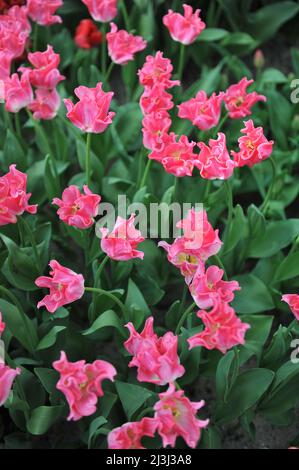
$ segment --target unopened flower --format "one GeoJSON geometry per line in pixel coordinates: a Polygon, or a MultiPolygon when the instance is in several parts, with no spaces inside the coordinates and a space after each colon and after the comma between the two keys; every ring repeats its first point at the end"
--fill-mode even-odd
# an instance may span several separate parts
{"type": "Polygon", "coordinates": [[[126,261],[135,258],[143,259],[144,253],[135,249],[144,241],[140,231],[136,229],[134,225],[135,219],[135,214],[132,214],[128,220],[118,217],[115,226],[110,234],[107,228],[101,228],[102,237],[101,242],[101,250],[108,255],[111,259],[119,261],[126,261]]]}
{"type": "Polygon", "coordinates": [[[35,282],[36,285],[41,288],[48,288],[51,292],[47,295],[38,303],[37,308],[44,306],[50,313],[54,313],[58,308],[71,303],[81,298],[84,294],[84,280],[83,276],[61,265],[57,261],[53,260],[48,264],[51,266],[50,277],[42,276],[37,278],[35,282]]]}
{"type": "Polygon", "coordinates": [[[57,384],[57,389],[61,391],[65,396],[70,408],[70,413],[67,419],[77,421],[83,417],[92,415],[96,412],[98,399],[104,395],[102,387],[102,382],[107,379],[113,381],[116,374],[115,368],[108,362],[101,360],[95,360],[92,364],[88,364],[83,360],[72,362],[68,361],[66,354],[62,350],[60,359],[54,362],[52,367],[60,373],[60,379],[57,384]]]}
{"type": "Polygon", "coordinates": [[[200,153],[195,164],[195,165],[200,171],[202,178],[209,179],[218,179],[222,180],[229,179],[232,175],[236,164],[230,157],[226,145],[226,138],[224,133],[218,133],[218,140],[210,139],[208,147],[204,142],[197,143],[200,149],[200,153]]]}
{"type": "Polygon", "coordinates": [[[91,192],[87,186],[83,186],[84,194],[81,194],[79,189],[77,186],[71,185],[63,191],[62,199],[54,198],[52,203],[60,207],[57,212],[61,220],[70,226],[74,226],[80,229],[89,229],[94,223],[94,218],[98,213],[98,209],[101,198],[100,196],[91,192]]]}
{"type": "Polygon", "coordinates": [[[61,17],[55,14],[57,9],[63,5],[63,0],[27,0],[27,12],[29,16],[32,20],[40,25],[45,26],[49,26],[56,23],[61,23],[62,21],[61,17]]]}
{"type": "Polygon", "coordinates": [[[251,107],[259,101],[268,101],[264,95],[260,95],[255,92],[247,93],[247,87],[255,81],[253,80],[249,80],[244,76],[239,83],[230,86],[227,90],[223,97],[225,104],[227,110],[230,118],[235,119],[243,118],[251,114],[251,107]]]}
{"type": "Polygon", "coordinates": [[[27,175],[17,170],[15,165],[11,165],[9,168],[9,172],[0,178],[0,199],[1,203],[0,210],[0,225],[15,224],[17,221],[17,216],[21,215],[25,212],[29,212],[31,214],[35,214],[37,210],[37,205],[32,205],[28,204],[31,194],[26,192],[27,180],[27,175]]]}
{"type": "Polygon", "coordinates": [[[295,294],[286,294],[282,296],[282,301],[286,302],[289,306],[296,319],[299,320],[299,295],[295,294]]]}
{"type": "Polygon", "coordinates": [[[141,382],[147,382],[162,386],[174,381],[185,373],[185,369],[180,363],[178,355],[178,338],[172,332],[168,332],[163,336],[159,338],[154,332],[153,327],[153,317],[149,317],[146,321],[143,331],[139,334],[135,329],[131,322],[126,325],[130,332],[130,337],[123,345],[133,357],[128,367],[137,367],[138,371],[137,379],[141,382]]]}
{"type": "Polygon", "coordinates": [[[154,437],[158,425],[158,421],[156,419],[144,417],[141,421],[137,422],[130,422],[112,430],[108,435],[108,448],[111,449],[145,449],[142,445],[141,441],[143,437],[154,437]]]}
{"type": "Polygon", "coordinates": [[[158,421],[158,432],[162,438],[163,442],[163,447],[169,446],[174,447],[178,437],[182,437],[188,446],[192,448],[196,447],[201,436],[201,430],[207,427],[209,423],[209,420],[201,420],[197,418],[197,412],[205,405],[205,401],[195,402],[191,402],[184,394],[184,390],[175,391],[175,386],[171,384],[166,392],[159,394],[160,400],[154,405],[155,413],[155,417],[158,421]]]}
{"type": "Polygon", "coordinates": [[[224,271],[213,265],[203,270],[201,266],[198,268],[189,287],[190,292],[194,300],[199,308],[204,309],[212,307],[216,302],[220,301],[228,303],[233,301],[234,297],[234,291],[241,290],[238,281],[222,281],[224,271]]]}
{"type": "Polygon", "coordinates": [[[33,101],[28,105],[28,109],[33,112],[33,118],[37,120],[51,120],[55,118],[57,114],[60,107],[61,101],[60,96],[56,89],[49,90],[41,88],[35,91],[35,97],[33,101]]]}
{"type": "Polygon", "coordinates": [[[264,67],[265,63],[265,58],[263,53],[261,49],[257,49],[254,54],[254,58],[253,63],[254,61],[254,66],[258,69],[260,69],[264,67]]]}
{"type": "Polygon", "coordinates": [[[117,16],[117,0],[81,0],[87,7],[92,18],[96,21],[104,23],[110,22],[112,20],[117,16]]]}
{"type": "Polygon", "coordinates": [[[221,106],[223,99],[223,93],[218,94],[214,93],[208,98],[206,93],[203,91],[199,91],[196,96],[178,106],[179,112],[178,114],[180,118],[187,119],[191,121],[193,125],[204,131],[208,130],[218,125],[221,113],[221,106]]]}
{"type": "Polygon", "coordinates": [[[126,65],[129,61],[134,60],[134,55],[139,52],[145,49],[148,43],[140,36],[135,36],[131,34],[124,30],[118,30],[117,26],[113,23],[111,23],[111,30],[106,36],[108,47],[108,52],[110,57],[113,62],[120,65],[126,65]]]}
{"type": "Polygon", "coordinates": [[[240,151],[236,152],[232,151],[231,153],[234,159],[235,165],[239,167],[246,165],[250,167],[261,162],[266,159],[270,156],[273,150],[274,141],[268,141],[264,134],[263,128],[259,127],[255,128],[252,120],[244,122],[245,126],[240,132],[245,135],[241,137],[238,140],[240,151]]]}
{"type": "Polygon", "coordinates": [[[188,341],[190,349],[199,346],[201,346],[209,350],[217,349],[224,354],[234,346],[246,344],[244,339],[246,332],[250,327],[250,325],[242,322],[237,316],[233,308],[225,302],[220,301],[216,302],[212,310],[208,312],[204,310],[199,311],[197,315],[205,325],[205,329],[201,332],[189,338],[188,341]]]}
{"type": "Polygon", "coordinates": [[[71,100],[65,98],[64,102],[67,109],[67,118],[76,126],[83,131],[89,133],[103,133],[111,123],[115,114],[114,112],[109,112],[110,103],[114,94],[113,92],[105,93],[102,89],[102,84],[100,81],[95,88],[89,88],[85,86],[80,86],[75,89],[75,95],[79,98],[79,102],[74,105],[71,100]]]}
{"type": "Polygon", "coordinates": [[[89,19],[82,19],[76,29],[74,38],[76,45],[80,48],[85,49],[89,49],[98,46],[103,41],[102,34],[93,21],[89,19]]]}
{"type": "Polygon", "coordinates": [[[183,5],[184,11],[184,15],[169,10],[167,15],[163,16],[163,23],[168,29],[173,40],[177,41],[185,45],[189,45],[195,41],[206,26],[204,22],[200,19],[200,10],[198,9],[193,12],[193,8],[186,4],[183,5]]]}

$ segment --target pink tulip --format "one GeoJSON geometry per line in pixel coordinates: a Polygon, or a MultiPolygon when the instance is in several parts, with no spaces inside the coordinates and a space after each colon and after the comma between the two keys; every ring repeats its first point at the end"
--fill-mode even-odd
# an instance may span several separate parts
{"type": "Polygon", "coordinates": [[[184,135],[180,137],[179,141],[176,140],[177,136],[173,133],[163,136],[163,144],[161,150],[157,151],[155,150],[149,154],[149,158],[157,161],[161,163],[166,171],[166,172],[174,175],[178,177],[188,176],[192,176],[192,174],[197,156],[193,151],[196,144],[195,142],[189,142],[188,138],[184,135]]]}
{"type": "Polygon", "coordinates": [[[111,59],[114,63],[121,65],[125,65],[130,61],[134,60],[134,55],[138,52],[144,50],[147,46],[147,42],[140,36],[135,36],[131,34],[124,30],[118,30],[117,26],[113,23],[111,23],[111,30],[106,36],[108,47],[108,52],[111,59]]]}
{"type": "MultiPolygon", "coordinates": [[[[10,72],[12,60],[12,57],[8,52],[4,51],[0,51],[0,80],[2,81],[6,81],[10,76],[10,72]]],[[[5,98],[3,93],[3,95],[4,96],[0,97],[1,100],[5,98]]]]}
{"type": "Polygon", "coordinates": [[[35,283],[38,287],[51,289],[49,295],[47,295],[38,303],[37,308],[44,306],[50,313],[54,313],[58,308],[71,303],[81,298],[84,294],[84,279],[81,274],[77,274],[71,270],[62,266],[57,261],[53,260],[49,264],[51,268],[50,277],[42,276],[36,279],[35,283]]]}
{"type": "Polygon", "coordinates": [[[108,435],[108,449],[144,449],[141,443],[142,437],[154,437],[158,425],[158,421],[152,418],[145,417],[141,421],[137,422],[130,422],[125,424],[120,427],[113,429],[108,435]]]}
{"type": "Polygon", "coordinates": [[[81,0],[87,7],[92,18],[96,21],[104,23],[110,22],[112,20],[117,16],[117,0],[81,0]]]}
{"type": "Polygon", "coordinates": [[[115,113],[109,111],[110,104],[114,93],[112,92],[105,93],[102,89],[102,84],[101,82],[97,84],[96,88],[89,88],[84,86],[80,86],[75,89],[75,95],[79,98],[79,102],[74,105],[71,100],[65,98],[64,102],[68,111],[67,116],[73,124],[83,131],[89,133],[103,133],[111,123],[115,113]]]}
{"type": "Polygon", "coordinates": [[[273,150],[274,140],[268,141],[264,134],[262,126],[255,128],[252,120],[248,120],[250,121],[244,122],[245,126],[241,131],[241,133],[246,134],[238,139],[240,151],[236,152],[232,151],[231,153],[234,159],[235,165],[239,167],[243,167],[245,165],[251,167],[270,157],[273,150]]]}
{"type": "Polygon", "coordinates": [[[200,171],[202,178],[213,180],[214,179],[218,179],[223,180],[228,179],[232,176],[234,169],[236,165],[234,161],[230,158],[226,145],[226,136],[222,133],[218,133],[218,140],[212,139],[209,140],[209,146],[202,142],[198,143],[198,147],[200,148],[200,153],[197,161],[195,164],[200,171]]]}
{"type": "Polygon", "coordinates": [[[216,266],[210,266],[205,270],[203,270],[201,265],[197,270],[189,287],[190,292],[198,307],[202,309],[213,307],[215,303],[220,301],[228,303],[233,301],[234,297],[234,291],[241,289],[237,281],[222,281],[224,271],[216,266]]]}
{"type": "Polygon", "coordinates": [[[15,165],[11,165],[8,173],[0,178],[0,199],[1,203],[0,210],[0,226],[10,224],[15,224],[17,221],[17,216],[22,215],[25,211],[31,214],[35,214],[37,210],[37,205],[29,205],[28,202],[31,196],[31,193],[26,193],[27,179],[27,175],[17,170],[15,165]]]}
{"type": "Polygon", "coordinates": [[[47,50],[43,52],[36,52],[28,54],[28,58],[29,62],[33,65],[34,69],[32,69],[25,67],[20,67],[19,71],[23,72],[28,71],[30,81],[32,85],[39,88],[52,89],[56,87],[65,77],[60,74],[58,68],[60,61],[60,55],[55,53],[52,47],[48,45],[47,50]]]}
{"type": "Polygon", "coordinates": [[[159,338],[154,332],[153,327],[153,317],[149,317],[146,321],[143,331],[139,334],[135,329],[131,322],[126,325],[130,332],[130,337],[123,345],[133,357],[128,367],[137,367],[138,371],[137,379],[141,382],[147,382],[162,386],[174,381],[185,373],[184,367],[180,365],[177,349],[178,347],[178,338],[172,332],[168,332],[163,336],[159,338]]]}
{"type": "Polygon", "coordinates": [[[221,106],[223,99],[223,92],[218,95],[214,92],[209,99],[204,91],[199,91],[195,97],[185,102],[178,106],[179,112],[178,114],[180,118],[187,119],[191,121],[193,125],[204,131],[208,130],[218,125],[221,113],[221,106]]]}
{"type": "Polygon", "coordinates": [[[5,329],[6,325],[2,320],[2,315],[0,311],[0,336],[1,336],[5,329]]]}
{"type": "Polygon", "coordinates": [[[16,73],[6,80],[4,84],[5,100],[5,106],[6,110],[13,113],[17,113],[23,108],[29,105],[33,100],[33,93],[30,82],[28,73],[23,74],[21,78],[16,73]]]}
{"type": "Polygon", "coordinates": [[[102,251],[108,255],[112,259],[118,261],[126,261],[135,258],[143,259],[144,253],[136,250],[137,246],[144,241],[140,231],[136,229],[134,225],[135,219],[135,214],[132,214],[128,220],[118,217],[113,230],[110,234],[107,228],[101,228],[102,237],[101,246],[102,251]]]}
{"type": "Polygon", "coordinates": [[[286,302],[289,306],[296,319],[299,320],[299,295],[295,294],[287,294],[282,296],[282,301],[286,302]]]}
{"type": "Polygon", "coordinates": [[[138,73],[139,77],[139,81],[141,85],[152,88],[155,85],[162,85],[166,89],[174,87],[172,86],[180,85],[180,81],[176,80],[175,81],[171,80],[171,76],[173,71],[173,67],[170,60],[163,57],[163,52],[158,51],[154,57],[150,55],[146,57],[146,61],[142,68],[138,73]]]}
{"type": "Polygon", "coordinates": [[[63,0],[27,0],[27,12],[29,17],[34,21],[43,26],[49,26],[56,23],[62,23],[61,17],[55,14],[57,9],[63,5],[63,0]]]}
{"type": "Polygon", "coordinates": [[[36,90],[35,95],[35,99],[28,105],[28,109],[33,112],[33,118],[37,120],[51,120],[55,118],[57,114],[60,107],[61,101],[60,96],[56,89],[48,90],[42,88],[36,90]]]}
{"type": "Polygon", "coordinates": [[[152,87],[147,87],[142,95],[140,99],[140,106],[143,113],[145,115],[151,114],[159,112],[164,112],[172,109],[174,105],[172,100],[172,96],[170,93],[166,92],[165,88],[163,84],[157,84],[152,87]]]}
{"type": "Polygon", "coordinates": [[[159,395],[160,399],[154,406],[155,411],[155,418],[158,422],[158,432],[162,438],[163,442],[163,448],[168,446],[174,447],[178,437],[182,437],[188,446],[192,448],[196,447],[201,436],[201,430],[207,427],[209,423],[209,420],[199,420],[196,415],[198,410],[202,408],[205,404],[205,401],[195,402],[191,402],[184,394],[184,390],[175,391],[175,386],[171,383],[167,391],[159,395]]]}
{"type": "Polygon", "coordinates": [[[155,113],[149,114],[145,116],[142,122],[143,128],[142,127],[143,139],[143,143],[144,147],[153,151],[158,151],[162,150],[165,141],[165,137],[169,130],[171,126],[172,122],[169,115],[166,111],[161,111],[155,113]]]}
{"type": "Polygon", "coordinates": [[[201,346],[209,350],[217,349],[224,354],[230,349],[235,346],[245,344],[245,333],[250,327],[250,325],[242,322],[235,313],[234,309],[224,302],[220,301],[215,304],[210,312],[203,310],[199,311],[197,315],[205,325],[205,330],[189,338],[188,341],[190,349],[199,346],[201,346]]]}
{"type": "Polygon", "coordinates": [[[185,45],[189,45],[195,41],[206,26],[204,22],[200,19],[200,11],[198,8],[193,14],[193,8],[186,4],[183,5],[184,11],[184,15],[169,10],[167,15],[163,16],[163,23],[168,29],[172,39],[185,45]]]}
{"type": "Polygon", "coordinates": [[[62,351],[60,359],[54,362],[52,367],[60,373],[60,379],[56,386],[65,396],[70,408],[70,413],[67,419],[77,421],[85,416],[89,416],[95,413],[97,409],[98,398],[103,396],[102,382],[107,379],[113,381],[116,374],[115,368],[108,362],[101,360],[95,360],[92,364],[88,364],[83,360],[76,362],[69,362],[64,351],[62,351]]]}
{"type": "Polygon", "coordinates": [[[22,372],[19,368],[15,369],[13,369],[3,363],[0,362],[0,406],[1,406],[6,402],[8,398],[14,381],[17,375],[18,375],[22,372]]]}
{"type": "Polygon", "coordinates": [[[51,202],[59,207],[58,212],[59,218],[68,225],[76,227],[80,229],[89,229],[94,223],[94,218],[98,213],[99,204],[101,200],[100,196],[92,193],[86,185],[83,188],[85,194],[81,194],[77,186],[72,185],[65,189],[62,195],[62,199],[56,198],[51,202]]]}
{"type": "Polygon", "coordinates": [[[230,86],[227,90],[223,97],[225,104],[227,110],[230,118],[235,119],[243,118],[251,114],[251,107],[259,101],[268,101],[264,95],[260,95],[255,92],[247,93],[247,87],[255,81],[253,80],[248,80],[244,76],[239,83],[230,86]]]}
{"type": "Polygon", "coordinates": [[[24,53],[27,41],[29,37],[31,30],[30,22],[28,21],[26,9],[25,7],[21,7],[16,5],[16,6],[11,7],[5,15],[0,15],[0,50],[6,57],[6,61],[20,57],[24,53]]]}

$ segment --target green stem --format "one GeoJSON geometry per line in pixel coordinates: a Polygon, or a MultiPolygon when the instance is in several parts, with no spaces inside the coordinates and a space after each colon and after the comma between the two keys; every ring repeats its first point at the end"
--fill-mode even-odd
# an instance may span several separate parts
{"type": "Polygon", "coordinates": [[[185,60],[185,48],[184,44],[180,44],[179,62],[178,71],[178,78],[181,82],[183,75],[184,66],[185,60]]]}
{"type": "Polygon", "coordinates": [[[146,167],[140,184],[139,189],[143,188],[146,184],[147,179],[148,175],[150,169],[152,164],[152,160],[148,159],[146,167]]]}
{"type": "Polygon", "coordinates": [[[91,133],[87,133],[86,142],[86,165],[86,183],[89,188],[91,181],[91,133]]]}
{"type": "Polygon", "coordinates": [[[184,308],[186,301],[188,291],[188,287],[186,283],[185,284],[184,286],[182,298],[180,303],[179,314],[181,314],[184,308]]]}
{"type": "Polygon", "coordinates": [[[114,301],[114,303],[118,305],[122,311],[122,314],[123,312],[125,319],[127,316],[127,311],[125,305],[113,294],[112,293],[99,288],[95,288],[85,287],[85,291],[87,292],[94,293],[101,295],[103,295],[109,298],[114,301]]]}
{"type": "Polygon", "coordinates": [[[34,353],[35,349],[35,342],[33,338],[32,337],[31,331],[28,327],[28,323],[26,323],[30,320],[28,318],[24,312],[21,305],[19,301],[9,290],[2,286],[0,286],[0,292],[4,295],[9,299],[11,300],[18,310],[26,331],[29,339],[30,339],[31,349],[31,353],[34,353]]]}
{"type": "Polygon", "coordinates": [[[23,145],[23,141],[22,134],[21,130],[20,121],[19,113],[15,113],[14,115],[15,123],[16,133],[21,144],[22,145],[23,145]]]}
{"type": "Polygon", "coordinates": [[[227,282],[228,280],[228,276],[227,276],[225,267],[222,262],[218,255],[214,255],[213,258],[215,259],[216,263],[218,266],[219,267],[224,271],[224,278],[227,282]]]}
{"type": "Polygon", "coordinates": [[[105,76],[107,67],[107,49],[106,30],[106,25],[107,24],[103,23],[102,28],[102,37],[101,56],[101,71],[103,75],[104,76],[105,76]]]}
{"type": "Polygon", "coordinates": [[[233,214],[233,194],[231,185],[228,179],[224,181],[224,185],[227,195],[227,204],[228,210],[227,229],[224,244],[226,243],[226,242],[229,238],[232,226],[233,214]]]}
{"type": "Polygon", "coordinates": [[[126,5],[124,0],[121,0],[120,5],[121,9],[124,19],[125,26],[127,31],[129,32],[131,29],[130,20],[126,5]]]}
{"type": "Polygon", "coordinates": [[[106,73],[104,81],[105,83],[109,81],[112,71],[115,65],[115,63],[113,62],[111,62],[106,73]]]}
{"type": "Polygon", "coordinates": [[[196,304],[194,303],[191,304],[185,311],[181,317],[180,321],[179,322],[175,331],[175,333],[177,336],[180,332],[181,328],[184,324],[187,317],[192,311],[195,308],[196,304]]]}
{"type": "Polygon", "coordinates": [[[266,197],[263,203],[260,208],[261,212],[265,215],[267,211],[269,203],[273,194],[273,190],[275,186],[277,174],[277,168],[275,160],[274,161],[273,157],[270,157],[269,160],[271,164],[273,173],[272,180],[271,184],[266,195],[266,197]]]}
{"type": "MultiPolygon", "coordinates": [[[[49,154],[53,162],[54,160],[54,156],[48,140],[43,128],[42,127],[36,119],[34,119],[32,113],[27,109],[26,108],[27,115],[34,125],[36,133],[39,136],[43,143],[45,147],[47,155],[48,154],[49,154]]],[[[55,170],[56,172],[56,167],[54,164],[55,170]]]]}
{"type": "MultiPolygon", "coordinates": [[[[110,258],[107,256],[105,256],[105,257],[102,261],[96,273],[94,283],[94,287],[95,289],[98,287],[102,272],[103,272],[105,266],[109,260],[110,258]]],[[[96,292],[94,292],[93,295],[93,302],[92,317],[92,321],[95,321],[95,308],[96,292]]]]}
{"type": "Polygon", "coordinates": [[[138,416],[136,420],[138,422],[144,417],[151,413],[153,413],[156,411],[151,407],[147,407],[149,408],[144,409],[138,416]]]}
{"type": "Polygon", "coordinates": [[[38,23],[34,23],[33,36],[33,50],[34,52],[37,51],[38,39],[38,32],[39,28],[38,27],[38,23]]]}
{"type": "Polygon", "coordinates": [[[172,197],[173,202],[177,201],[178,187],[179,178],[175,176],[174,183],[173,198],[172,197]]]}
{"type": "Polygon", "coordinates": [[[36,264],[37,268],[38,268],[39,272],[42,272],[42,268],[40,260],[38,253],[37,247],[36,243],[35,238],[32,231],[30,226],[24,217],[21,217],[17,220],[19,220],[19,223],[23,224],[24,227],[29,237],[30,241],[33,251],[36,264]]]}
{"type": "Polygon", "coordinates": [[[227,120],[229,115],[228,114],[227,112],[221,119],[217,127],[216,128],[214,133],[215,137],[216,139],[218,134],[219,133],[227,120]]]}
{"type": "Polygon", "coordinates": [[[212,185],[212,181],[211,180],[207,180],[206,182],[205,189],[203,197],[203,203],[206,203],[208,199],[211,189],[212,185]]]}

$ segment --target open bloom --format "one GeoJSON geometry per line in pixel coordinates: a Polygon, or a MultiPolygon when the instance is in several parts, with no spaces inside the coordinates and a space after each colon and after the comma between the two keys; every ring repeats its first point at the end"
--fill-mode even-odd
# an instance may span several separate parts
{"type": "Polygon", "coordinates": [[[220,179],[222,180],[230,178],[232,176],[234,169],[236,165],[234,161],[230,158],[226,145],[226,138],[224,133],[218,133],[218,140],[212,139],[209,140],[209,146],[202,142],[198,143],[198,147],[200,148],[200,153],[195,164],[200,171],[202,178],[209,179],[220,179]]]}
{"type": "Polygon", "coordinates": [[[142,122],[143,128],[142,127],[143,139],[143,143],[144,147],[153,151],[160,151],[164,144],[165,140],[165,136],[168,132],[171,126],[172,122],[169,115],[166,111],[159,111],[161,112],[152,113],[145,116],[142,122]]]}
{"type": "Polygon", "coordinates": [[[246,134],[238,139],[240,151],[236,152],[232,151],[231,153],[234,159],[235,165],[239,167],[246,165],[250,167],[261,162],[266,159],[270,156],[273,150],[274,141],[268,141],[264,134],[263,128],[259,127],[255,128],[252,120],[244,122],[245,126],[241,131],[241,133],[246,134]]]}
{"type": "Polygon", "coordinates": [[[13,113],[17,113],[23,108],[29,105],[33,100],[33,93],[30,82],[28,73],[22,74],[21,80],[16,72],[11,77],[6,80],[4,84],[5,102],[5,106],[6,110],[13,113]]]}
{"type": "Polygon", "coordinates": [[[28,109],[33,112],[33,118],[37,120],[50,120],[54,118],[57,114],[60,107],[61,101],[60,96],[56,89],[49,90],[41,88],[36,90],[34,100],[28,105],[28,109]]]}
{"type": "Polygon", "coordinates": [[[126,65],[129,61],[134,60],[134,54],[141,51],[145,49],[148,43],[140,36],[135,36],[131,34],[124,30],[118,30],[117,26],[113,23],[111,23],[111,30],[106,36],[108,47],[108,52],[113,62],[120,65],[126,65]]]}
{"type": "Polygon", "coordinates": [[[233,347],[240,344],[245,344],[245,339],[244,339],[246,332],[250,327],[250,325],[242,322],[237,316],[233,308],[226,303],[221,301],[216,302],[212,310],[208,312],[203,310],[198,312],[197,315],[205,325],[205,329],[201,332],[189,338],[188,341],[190,349],[191,349],[197,346],[202,346],[210,350],[217,349],[224,354],[233,347]]]}
{"type": "Polygon", "coordinates": [[[27,41],[31,31],[31,26],[28,20],[25,7],[16,5],[10,8],[7,12],[7,14],[0,14],[0,51],[2,52],[1,59],[1,67],[3,67],[2,61],[3,57],[6,62],[6,70],[8,65],[7,62],[19,57],[24,53],[27,41]]]}
{"type": "Polygon", "coordinates": [[[75,89],[75,95],[79,98],[79,102],[74,105],[71,100],[65,98],[64,102],[68,111],[67,116],[73,124],[83,131],[89,133],[103,133],[111,123],[115,113],[109,111],[110,104],[114,93],[112,92],[105,93],[102,89],[102,84],[100,81],[95,88],[89,88],[84,86],[80,86],[75,89]]]}
{"type": "Polygon", "coordinates": [[[87,364],[84,359],[76,362],[69,362],[64,351],[62,351],[60,359],[54,362],[52,367],[60,373],[60,379],[56,386],[65,396],[69,405],[70,413],[67,419],[77,421],[85,416],[89,416],[95,413],[98,400],[98,398],[103,396],[102,382],[106,379],[113,381],[116,374],[115,368],[108,362],[101,360],[96,360],[91,364],[87,364]]]}
{"type": "Polygon", "coordinates": [[[228,303],[234,300],[234,291],[241,289],[237,281],[222,281],[224,271],[216,266],[210,266],[205,270],[203,270],[201,265],[197,270],[189,287],[192,296],[198,307],[204,309],[212,307],[216,302],[220,301],[228,303]]]}
{"type": "Polygon", "coordinates": [[[135,219],[135,214],[132,214],[130,218],[127,220],[117,216],[116,224],[110,234],[107,228],[101,228],[102,237],[101,242],[101,250],[108,255],[111,259],[119,261],[126,261],[135,258],[143,259],[144,253],[135,249],[144,241],[140,231],[136,229],[134,225],[135,219]]]}
{"type": "Polygon", "coordinates": [[[130,422],[125,424],[120,427],[113,429],[108,435],[108,449],[144,449],[141,442],[142,438],[146,436],[149,437],[154,437],[158,425],[158,421],[152,418],[145,417],[141,421],[137,422],[130,422]]]}
{"type": "Polygon", "coordinates": [[[282,301],[286,302],[289,306],[296,319],[299,320],[299,295],[295,294],[287,294],[282,296],[282,301]]]}
{"type": "Polygon", "coordinates": [[[2,320],[2,315],[0,311],[0,337],[4,331],[6,326],[4,322],[2,320]]]}
{"type": "Polygon", "coordinates": [[[171,76],[173,71],[173,67],[171,63],[170,59],[162,57],[164,52],[158,51],[154,57],[150,55],[146,57],[146,61],[141,70],[138,71],[140,85],[141,84],[146,87],[152,87],[157,84],[163,85],[164,89],[171,88],[176,85],[180,85],[180,81],[176,80],[175,81],[171,80],[171,76]]]}
{"type": "Polygon", "coordinates": [[[80,48],[87,49],[98,46],[102,42],[103,38],[102,39],[102,34],[99,30],[96,25],[92,20],[88,19],[82,19],[76,29],[75,36],[75,41],[76,45],[80,48]]]}
{"type": "Polygon", "coordinates": [[[52,203],[58,206],[59,208],[57,213],[62,221],[71,226],[74,226],[80,229],[89,229],[94,223],[94,218],[98,213],[98,209],[101,198],[100,196],[92,193],[86,185],[83,188],[84,194],[81,194],[79,189],[77,186],[71,185],[63,191],[62,199],[56,198],[53,199],[52,203]]]}
{"type": "Polygon", "coordinates": [[[21,67],[18,69],[22,72],[28,71],[29,78],[32,85],[39,88],[52,89],[59,85],[57,84],[66,78],[60,74],[58,68],[60,61],[60,55],[55,53],[52,46],[47,45],[47,51],[41,52],[28,53],[28,58],[29,62],[33,65],[34,69],[32,69],[25,67],[21,67]]]}
{"type": "Polygon", "coordinates": [[[205,404],[205,401],[195,402],[191,402],[184,394],[184,390],[175,391],[175,386],[171,384],[166,392],[159,394],[160,401],[157,402],[154,407],[155,411],[155,417],[158,421],[158,432],[162,438],[164,447],[169,446],[174,447],[176,442],[177,437],[182,437],[190,448],[195,448],[201,436],[201,429],[205,428],[209,425],[209,420],[199,420],[196,415],[198,410],[202,408],[205,404]]]}
{"type": "Polygon", "coordinates": [[[173,40],[177,41],[185,45],[189,45],[195,41],[200,34],[206,27],[205,23],[201,20],[200,16],[200,11],[198,8],[194,13],[192,7],[186,4],[183,5],[184,11],[184,15],[169,10],[167,15],[163,16],[163,23],[168,29],[173,40]]]}
{"type": "Polygon", "coordinates": [[[196,144],[195,142],[189,142],[188,138],[184,135],[180,137],[179,141],[176,140],[177,136],[173,133],[164,135],[162,148],[159,150],[154,150],[149,154],[149,158],[157,161],[161,163],[166,171],[167,172],[178,177],[191,176],[194,168],[194,163],[198,156],[192,151],[196,144]]]}
{"type": "Polygon", "coordinates": [[[40,25],[45,26],[49,26],[56,23],[61,23],[62,21],[61,17],[55,14],[57,9],[62,6],[63,2],[62,0],[27,0],[27,12],[29,17],[34,21],[40,25]]]}
{"type": "Polygon", "coordinates": [[[152,87],[146,87],[146,88],[140,99],[140,106],[142,111],[144,115],[160,112],[165,112],[173,108],[174,105],[172,99],[172,95],[165,90],[164,84],[157,84],[152,87]]]}
{"type": "Polygon", "coordinates": [[[266,101],[267,99],[264,95],[260,95],[255,92],[247,93],[247,87],[255,81],[253,80],[248,80],[245,76],[238,83],[230,86],[225,93],[223,98],[225,103],[226,108],[229,114],[229,118],[236,119],[242,118],[251,114],[251,107],[259,101],[266,101]]]}
{"type": "Polygon", "coordinates": [[[29,205],[28,203],[32,193],[26,193],[27,179],[27,175],[17,170],[15,165],[10,165],[8,173],[0,178],[0,226],[17,222],[17,216],[22,215],[25,211],[31,214],[35,214],[37,210],[37,205],[29,205]]]}
{"type": "Polygon", "coordinates": [[[83,276],[61,265],[57,261],[53,260],[49,264],[51,268],[50,277],[42,276],[36,279],[35,283],[38,287],[50,289],[50,293],[47,295],[38,303],[37,308],[44,306],[50,313],[54,313],[58,308],[71,303],[81,298],[84,294],[84,280],[83,276]]]}
{"type": "Polygon", "coordinates": [[[214,93],[208,98],[205,91],[199,91],[196,96],[178,106],[179,111],[178,116],[183,119],[187,119],[191,121],[193,125],[204,131],[208,130],[218,125],[221,113],[221,106],[223,99],[223,93],[218,94],[214,93]]]}
{"type": "Polygon", "coordinates": [[[117,15],[117,0],[81,0],[86,5],[88,9],[90,14],[94,20],[99,22],[106,23],[114,19],[117,15]]]}
{"type": "Polygon", "coordinates": [[[18,375],[22,372],[19,368],[15,369],[13,369],[3,363],[0,362],[0,406],[1,406],[5,403],[8,398],[10,392],[14,381],[17,375],[18,375]]]}
{"type": "Polygon", "coordinates": [[[163,336],[159,338],[154,332],[153,327],[153,317],[149,317],[146,321],[143,331],[139,334],[135,329],[131,322],[126,325],[130,332],[130,338],[123,344],[129,353],[134,356],[128,367],[137,367],[138,373],[137,379],[141,382],[147,382],[162,386],[174,381],[185,373],[184,367],[180,365],[177,349],[178,347],[178,338],[172,332],[168,332],[163,336]]]}

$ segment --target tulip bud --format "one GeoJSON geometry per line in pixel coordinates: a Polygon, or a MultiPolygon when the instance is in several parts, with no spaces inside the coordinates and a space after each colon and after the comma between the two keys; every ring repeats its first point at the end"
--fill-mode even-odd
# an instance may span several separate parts
{"type": "Polygon", "coordinates": [[[264,67],[265,63],[265,58],[263,52],[259,49],[258,48],[255,52],[254,57],[253,63],[254,63],[255,68],[260,69],[261,69],[264,67]]]}

